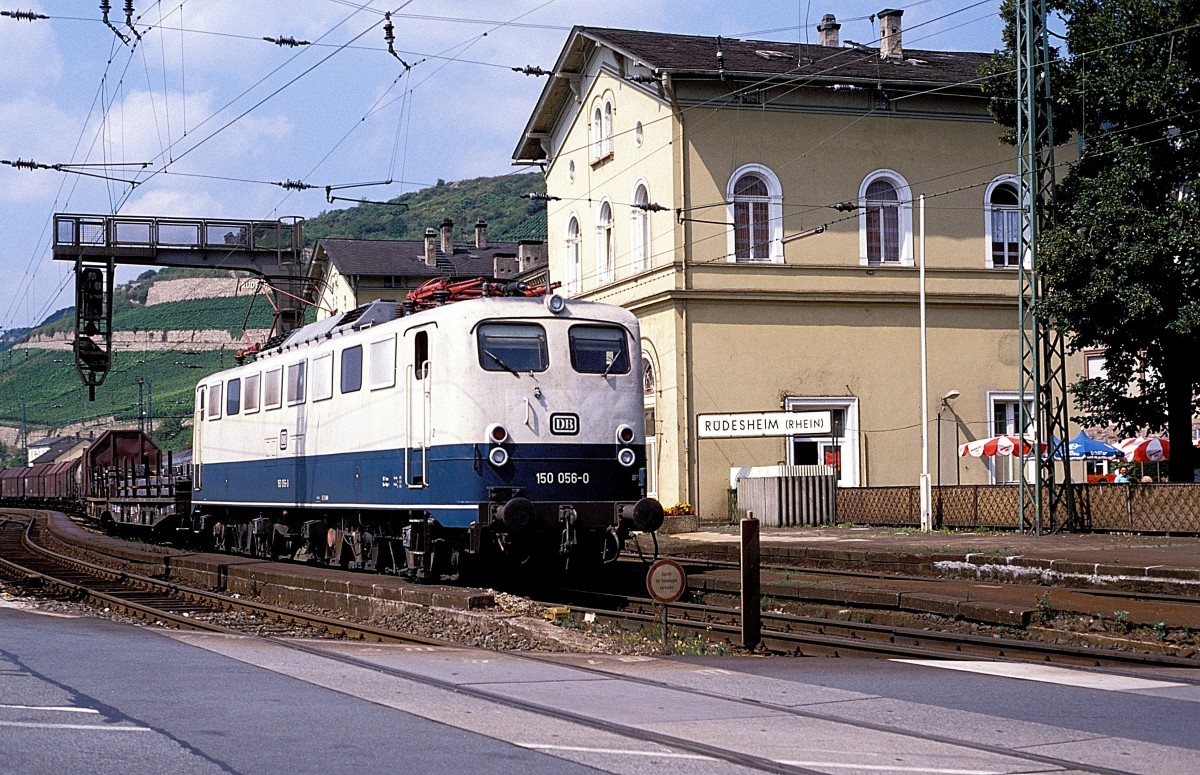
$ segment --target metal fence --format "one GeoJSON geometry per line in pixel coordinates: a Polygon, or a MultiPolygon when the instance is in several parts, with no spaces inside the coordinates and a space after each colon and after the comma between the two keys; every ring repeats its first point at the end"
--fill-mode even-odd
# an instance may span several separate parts
{"type": "MultiPolygon", "coordinates": [[[[1079,520],[1076,528],[1081,531],[1109,532],[1118,531],[1158,533],[1200,534],[1200,484],[1187,483],[1119,484],[1102,483],[1088,484],[1073,484],[1079,520]]],[[[1018,488],[1014,485],[963,485],[934,487],[932,508],[936,527],[1016,529],[1018,525],[1018,488]]],[[[898,487],[840,488],[837,493],[837,515],[840,522],[885,526],[920,526],[919,488],[915,486],[898,487]]],[[[1043,508],[1040,529],[1050,530],[1048,515],[1043,508]]],[[[1043,506],[1049,501],[1044,496],[1043,506]]]]}

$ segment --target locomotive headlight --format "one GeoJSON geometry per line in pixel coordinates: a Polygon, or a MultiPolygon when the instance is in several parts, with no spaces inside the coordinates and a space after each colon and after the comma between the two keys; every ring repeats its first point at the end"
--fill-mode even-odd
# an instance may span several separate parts
{"type": "Polygon", "coordinates": [[[616,440],[618,444],[625,445],[632,444],[635,438],[635,433],[632,427],[626,424],[621,424],[616,430],[616,440]]]}
{"type": "Polygon", "coordinates": [[[502,447],[497,446],[490,449],[488,455],[489,462],[495,467],[500,468],[507,464],[509,457],[507,450],[502,447]]]}
{"type": "Polygon", "coordinates": [[[505,426],[499,423],[493,423],[488,425],[485,431],[485,441],[490,444],[496,445],[505,443],[509,438],[509,434],[505,426]]]}
{"type": "Polygon", "coordinates": [[[630,467],[635,464],[636,456],[633,450],[627,447],[622,447],[617,454],[617,459],[620,464],[626,467],[630,467]]]}
{"type": "Polygon", "coordinates": [[[566,310],[566,300],[561,296],[555,293],[550,293],[545,298],[545,304],[548,310],[553,314],[559,314],[566,310]]]}

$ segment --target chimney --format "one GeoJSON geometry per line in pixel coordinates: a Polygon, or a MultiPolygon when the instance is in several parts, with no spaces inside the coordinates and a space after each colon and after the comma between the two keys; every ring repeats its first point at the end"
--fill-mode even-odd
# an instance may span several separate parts
{"type": "Polygon", "coordinates": [[[901,42],[901,18],[904,10],[884,9],[877,14],[880,21],[880,58],[885,59],[903,59],[903,52],[901,42]]]}
{"type": "Polygon", "coordinates": [[[539,240],[528,240],[524,239],[519,241],[518,246],[518,263],[519,271],[525,272],[540,265],[545,263],[546,259],[545,254],[545,244],[539,240]]]}
{"type": "Polygon", "coordinates": [[[482,220],[478,220],[475,225],[475,247],[478,249],[483,249],[487,248],[487,224],[482,220]]]}
{"type": "Polygon", "coordinates": [[[839,32],[841,25],[837,22],[834,14],[825,14],[822,18],[821,22],[816,28],[819,34],[819,45],[826,47],[840,47],[839,32]]]}
{"type": "Polygon", "coordinates": [[[425,233],[424,248],[424,256],[426,265],[430,267],[435,267],[437,263],[436,247],[437,237],[437,232],[431,227],[426,229],[425,233]]]}
{"type": "Polygon", "coordinates": [[[453,220],[446,218],[440,223],[441,243],[441,249],[444,254],[452,255],[454,250],[453,245],[453,220]]]}

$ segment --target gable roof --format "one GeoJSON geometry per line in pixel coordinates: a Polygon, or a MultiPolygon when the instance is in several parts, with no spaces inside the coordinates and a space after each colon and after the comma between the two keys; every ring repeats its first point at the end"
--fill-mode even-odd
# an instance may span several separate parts
{"type": "Polygon", "coordinates": [[[452,255],[437,251],[437,267],[430,267],[425,262],[425,240],[363,240],[326,238],[318,241],[317,254],[322,252],[343,276],[388,276],[433,277],[445,275],[490,275],[493,271],[493,258],[498,257],[517,257],[519,243],[493,243],[482,249],[455,244],[452,255]]]}
{"type": "Polygon", "coordinates": [[[948,92],[978,92],[979,69],[992,55],[985,53],[905,49],[903,58],[881,58],[878,49],[855,45],[837,47],[774,41],[727,39],[703,36],[694,36],[633,30],[576,26],[571,32],[512,157],[517,161],[534,161],[544,158],[538,139],[551,131],[559,114],[574,97],[568,77],[584,73],[591,43],[607,47],[658,76],[713,80],[717,79],[787,82],[797,86],[812,84],[826,88],[834,83],[926,87],[943,87],[948,92]]]}

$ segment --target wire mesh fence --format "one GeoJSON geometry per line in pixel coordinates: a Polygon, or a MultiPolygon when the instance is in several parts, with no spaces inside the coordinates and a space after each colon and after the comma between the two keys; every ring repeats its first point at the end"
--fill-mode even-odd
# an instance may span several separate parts
{"type": "MultiPolygon", "coordinates": [[[[1200,534],[1200,484],[1182,483],[1077,484],[1072,485],[1078,519],[1071,528],[1078,531],[1200,534]]],[[[931,507],[935,526],[960,529],[1017,529],[1019,525],[1019,493],[1016,485],[961,485],[934,487],[931,507]]],[[[895,487],[839,488],[837,495],[838,521],[866,525],[920,527],[920,503],[918,486],[895,487]]],[[[1066,519],[1059,513],[1052,527],[1047,511],[1048,497],[1042,497],[1041,525],[1026,524],[1027,529],[1051,530],[1066,519]]]]}

